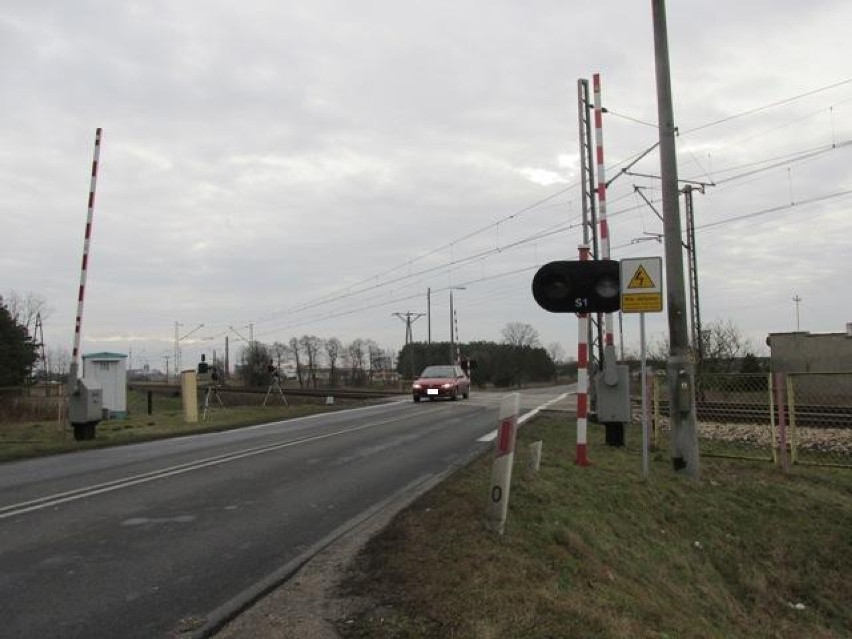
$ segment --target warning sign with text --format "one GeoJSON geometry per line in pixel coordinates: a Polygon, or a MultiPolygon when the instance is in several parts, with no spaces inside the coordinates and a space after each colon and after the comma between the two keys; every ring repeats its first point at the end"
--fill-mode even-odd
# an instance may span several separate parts
{"type": "Polygon", "coordinates": [[[663,308],[662,269],[662,257],[650,257],[648,258],[635,258],[625,259],[620,262],[621,296],[621,310],[626,313],[635,312],[641,313],[652,312],[661,312],[663,308]]]}

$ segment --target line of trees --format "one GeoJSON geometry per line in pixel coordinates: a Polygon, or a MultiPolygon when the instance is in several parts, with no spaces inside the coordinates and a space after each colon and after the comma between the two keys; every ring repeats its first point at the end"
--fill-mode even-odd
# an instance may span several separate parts
{"type": "Polygon", "coordinates": [[[52,315],[53,309],[48,306],[46,299],[42,296],[33,292],[22,293],[14,290],[10,290],[0,297],[0,302],[14,322],[25,329],[36,354],[36,358],[30,366],[24,381],[35,380],[33,379],[60,381],[67,375],[70,367],[71,353],[68,348],[59,346],[50,346],[38,342],[44,337],[36,332],[38,318],[43,324],[52,315]],[[42,354],[44,359],[40,361],[42,354]]]}
{"type": "MultiPolygon", "coordinates": [[[[281,372],[288,363],[293,363],[299,387],[334,386],[340,385],[365,386],[379,380],[387,381],[390,376],[408,379],[415,377],[428,365],[454,362],[450,342],[416,343],[408,344],[399,353],[381,348],[374,340],[358,338],[346,343],[335,337],[325,339],[312,335],[305,335],[285,341],[267,344],[257,341],[242,347],[240,355],[241,363],[237,368],[237,375],[245,384],[257,386],[270,383],[268,368],[270,361],[281,372]]],[[[538,332],[530,324],[511,322],[504,327],[501,342],[475,341],[456,345],[463,357],[476,362],[470,376],[476,385],[517,386],[527,383],[552,381],[556,377],[557,365],[552,356],[560,353],[562,349],[553,343],[547,350],[540,345],[538,332]]]]}
{"type": "Polygon", "coordinates": [[[357,338],[346,344],[336,337],[324,339],[314,335],[304,335],[291,338],[287,343],[277,341],[269,345],[258,341],[243,346],[240,353],[241,364],[237,368],[238,377],[247,385],[263,385],[269,383],[270,377],[268,369],[270,361],[281,372],[286,364],[293,364],[299,387],[318,387],[320,383],[334,387],[338,385],[364,386],[372,383],[393,369],[394,353],[389,349],[382,349],[374,340],[357,338]]]}
{"type": "MultiPolygon", "coordinates": [[[[703,358],[700,363],[698,372],[703,375],[756,374],[769,372],[768,358],[756,356],[755,347],[751,342],[731,320],[717,320],[704,325],[701,332],[703,358]]],[[[669,349],[668,339],[664,336],[650,345],[647,358],[650,364],[660,368],[665,368],[669,349]]],[[[633,352],[627,359],[631,361],[639,361],[639,355],[633,352]]]]}
{"type": "Polygon", "coordinates": [[[20,322],[16,319],[17,315],[8,308],[4,299],[0,296],[0,386],[17,386],[26,382],[34,365],[38,358],[36,346],[25,324],[20,322]]]}
{"type": "MultiPolygon", "coordinates": [[[[512,321],[502,331],[503,342],[479,341],[464,343],[457,345],[463,357],[476,363],[471,372],[471,380],[477,386],[493,385],[499,387],[519,386],[526,383],[552,381],[556,374],[556,364],[546,349],[540,346],[538,333],[531,325],[512,321]]],[[[412,343],[405,346],[400,353],[397,364],[397,370],[404,378],[416,377],[426,366],[453,362],[450,342],[434,342],[430,343],[412,343]]]]}

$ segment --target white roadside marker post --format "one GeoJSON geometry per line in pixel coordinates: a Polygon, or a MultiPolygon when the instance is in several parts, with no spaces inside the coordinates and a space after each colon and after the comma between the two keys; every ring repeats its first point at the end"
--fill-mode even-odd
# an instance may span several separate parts
{"type": "Polygon", "coordinates": [[[492,467],[492,477],[488,508],[486,525],[488,529],[502,535],[504,531],[509,497],[519,405],[519,393],[512,393],[502,399],[499,412],[498,435],[496,439],[495,457],[492,467]]]}
{"type": "Polygon", "coordinates": [[[538,472],[540,468],[540,463],[543,443],[541,439],[529,445],[529,452],[528,467],[527,469],[530,474],[534,474],[538,472]]]}

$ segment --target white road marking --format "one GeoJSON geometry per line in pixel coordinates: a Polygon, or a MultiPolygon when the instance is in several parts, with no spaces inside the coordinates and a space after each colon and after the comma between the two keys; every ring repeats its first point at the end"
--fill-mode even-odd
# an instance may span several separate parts
{"type": "MultiPolygon", "coordinates": [[[[574,393],[570,392],[566,392],[526,413],[518,418],[518,424],[519,426],[531,419],[542,410],[574,393]]],[[[482,442],[486,442],[493,441],[497,436],[498,430],[494,429],[480,437],[475,441],[482,442]]]]}
{"type": "Polygon", "coordinates": [[[359,431],[393,422],[407,420],[409,415],[403,416],[319,435],[304,437],[275,444],[271,444],[232,452],[124,478],[52,495],[25,502],[0,507],[0,520],[12,517],[96,495],[106,493],[157,480],[262,454],[321,440],[340,435],[359,431]]]}

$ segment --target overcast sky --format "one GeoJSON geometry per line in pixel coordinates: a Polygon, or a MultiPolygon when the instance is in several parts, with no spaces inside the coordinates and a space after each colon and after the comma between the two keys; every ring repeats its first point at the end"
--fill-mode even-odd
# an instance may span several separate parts
{"type": "MultiPolygon", "coordinates": [[[[578,175],[577,79],[602,74],[607,177],[657,141],[651,1],[321,0],[166,1],[4,0],[0,8],[0,192],[2,203],[1,291],[35,292],[53,309],[43,327],[47,344],[71,349],[95,128],[103,131],[81,350],[133,352],[133,365],[163,368],[179,321],[181,335],[205,324],[182,343],[184,366],[249,334],[266,343],[306,334],[351,340],[360,336],[397,349],[404,343],[405,325],[391,313],[427,311],[427,287],[432,289],[432,340],[449,339],[449,287],[454,285],[460,340],[498,340],[506,322],[529,322],[545,344],[559,340],[568,355],[576,354],[576,317],[543,312],[533,301],[529,288],[536,266],[555,259],[575,259],[581,238],[578,175]]],[[[732,321],[762,354],[767,333],[796,330],[796,294],[800,295],[801,330],[839,333],[852,318],[852,144],[852,4],[847,1],[723,0],[668,2],[669,36],[680,177],[717,183],[695,198],[702,321],[732,321]]],[[[613,259],[664,254],[662,244],[650,239],[663,225],[633,190],[640,185],[661,210],[658,180],[622,175],[608,190],[613,259]]],[[[625,346],[638,351],[639,316],[624,317],[625,346]]],[[[666,330],[666,314],[648,315],[648,337],[659,340],[666,330]]],[[[633,171],[658,175],[660,155],[651,152],[633,171]]],[[[427,339],[427,317],[413,325],[415,340],[427,339]]]]}

